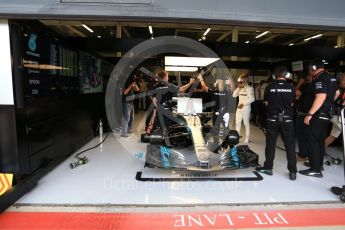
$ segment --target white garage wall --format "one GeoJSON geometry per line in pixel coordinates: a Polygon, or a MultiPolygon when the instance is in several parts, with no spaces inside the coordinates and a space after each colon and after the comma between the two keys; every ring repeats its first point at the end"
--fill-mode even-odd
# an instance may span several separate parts
{"type": "Polygon", "coordinates": [[[0,19],[0,105],[14,105],[13,92],[12,76],[11,63],[10,43],[9,28],[8,21],[0,19]]]}

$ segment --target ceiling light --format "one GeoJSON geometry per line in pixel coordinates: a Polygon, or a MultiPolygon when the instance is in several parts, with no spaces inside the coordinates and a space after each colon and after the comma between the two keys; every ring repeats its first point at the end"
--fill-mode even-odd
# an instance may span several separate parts
{"type": "Polygon", "coordinates": [[[199,42],[203,40],[201,39],[200,37],[198,40],[199,42]]]}
{"type": "Polygon", "coordinates": [[[313,39],[323,36],[323,34],[317,34],[319,35],[312,36],[311,39],[313,39]]]}
{"type": "Polygon", "coordinates": [[[84,24],[82,24],[83,27],[89,31],[89,32],[94,33],[94,31],[86,25],[84,24]]]}
{"type": "Polygon", "coordinates": [[[311,37],[304,39],[304,41],[309,41],[309,40],[317,38],[323,36],[323,34],[319,34],[315,35],[311,37]]]}
{"type": "Polygon", "coordinates": [[[99,36],[98,34],[97,38],[101,38],[100,34],[99,36]]]}
{"type": "Polygon", "coordinates": [[[148,26],[150,34],[152,35],[153,34],[153,30],[151,25],[149,25],[149,28],[148,26]]]}
{"type": "Polygon", "coordinates": [[[322,59],[322,62],[326,65],[329,63],[324,59],[322,59]]]}
{"type": "Polygon", "coordinates": [[[27,37],[28,36],[25,32],[24,36],[27,37]]]}
{"type": "Polygon", "coordinates": [[[204,36],[203,35],[202,40],[206,40],[206,37],[204,36]]]}
{"type": "Polygon", "coordinates": [[[199,69],[196,67],[192,67],[176,66],[165,66],[165,71],[169,71],[184,72],[195,72],[199,69]]]}
{"type": "Polygon", "coordinates": [[[334,46],[334,48],[338,48],[338,46],[334,46]]]}
{"type": "Polygon", "coordinates": [[[289,46],[293,46],[294,44],[295,43],[290,43],[289,46]]]}
{"type": "Polygon", "coordinates": [[[210,32],[211,28],[206,28],[208,29],[204,32],[203,36],[205,36],[210,32]]]}
{"type": "Polygon", "coordinates": [[[154,39],[153,35],[152,37],[151,35],[151,39],[154,39]]]}
{"type": "Polygon", "coordinates": [[[202,67],[207,66],[219,60],[219,58],[215,58],[197,57],[183,57],[169,56],[165,56],[165,65],[172,66],[185,66],[202,67]]]}
{"type": "Polygon", "coordinates": [[[249,41],[248,39],[245,43],[247,44],[251,42],[249,41]]]}
{"type": "Polygon", "coordinates": [[[259,38],[265,35],[271,31],[266,31],[256,36],[255,38],[259,38]]]}

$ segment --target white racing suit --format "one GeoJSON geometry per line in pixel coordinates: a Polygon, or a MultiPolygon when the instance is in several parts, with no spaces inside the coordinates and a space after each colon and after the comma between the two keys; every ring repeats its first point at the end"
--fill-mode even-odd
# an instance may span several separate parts
{"type": "Polygon", "coordinates": [[[247,143],[249,142],[250,132],[250,123],[251,103],[255,101],[254,90],[254,89],[246,84],[243,88],[241,88],[237,87],[236,89],[233,93],[233,97],[239,97],[239,101],[238,105],[243,104],[243,108],[237,108],[235,121],[236,125],[236,129],[239,134],[240,134],[242,119],[244,124],[246,132],[246,137],[245,142],[247,143]]]}

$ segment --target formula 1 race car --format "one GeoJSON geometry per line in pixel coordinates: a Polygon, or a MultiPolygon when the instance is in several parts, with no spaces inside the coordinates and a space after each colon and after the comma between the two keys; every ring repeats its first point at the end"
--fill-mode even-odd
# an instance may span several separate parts
{"type": "Polygon", "coordinates": [[[141,142],[148,143],[146,157],[146,167],[153,167],[178,170],[205,171],[217,171],[227,169],[237,169],[258,166],[258,155],[249,149],[248,145],[236,146],[239,142],[239,135],[236,130],[224,131],[209,124],[211,119],[212,113],[206,113],[202,112],[202,104],[201,99],[193,98],[177,98],[177,109],[167,118],[161,115],[157,115],[159,113],[166,113],[166,111],[159,112],[159,108],[151,114],[156,115],[156,125],[151,133],[146,133],[141,135],[141,142]]]}

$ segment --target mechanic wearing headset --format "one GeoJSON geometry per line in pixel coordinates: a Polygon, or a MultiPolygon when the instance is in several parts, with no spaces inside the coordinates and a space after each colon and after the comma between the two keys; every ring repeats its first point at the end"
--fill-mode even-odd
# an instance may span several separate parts
{"type": "Polygon", "coordinates": [[[287,159],[288,163],[287,167],[289,171],[289,178],[292,180],[296,180],[296,174],[297,170],[296,165],[295,144],[294,133],[294,113],[293,104],[295,97],[295,91],[293,87],[285,81],[290,78],[290,74],[285,66],[279,66],[274,71],[274,77],[276,81],[267,87],[264,95],[264,99],[267,104],[266,136],[265,159],[264,166],[255,168],[257,171],[268,175],[273,175],[273,163],[275,155],[276,141],[280,133],[286,150],[287,159]]]}
{"type": "Polygon", "coordinates": [[[311,151],[309,158],[310,168],[308,169],[299,171],[300,174],[307,176],[311,176],[320,178],[324,176],[321,173],[323,161],[325,153],[325,141],[327,134],[329,122],[332,117],[335,110],[334,105],[334,100],[337,88],[337,80],[325,70],[325,65],[323,60],[312,60],[309,66],[309,69],[313,75],[312,86],[313,90],[312,92],[314,96],[312,99],[313,100],[304,121],[307,126],[307,139],[311,151]]]}
{"type": "Polygon", "coordinates": [[[236,129],[239,134],[240,134],[242,119],[246,130],[246,135],[244,143],[247,144],[249,143],[250,133],[250,122],[251,104],[255,99],[254,93],[254,89],[247,84],[248,80],[248,75],[246,72],[245,74],[241,74],[238,79],[238,86],[234,92],[233,93],[233,97],[239,97],[239,101],[236,113],[235,124],[236,122],[236,129]]]}

